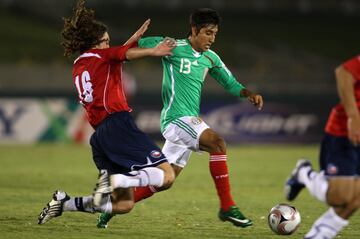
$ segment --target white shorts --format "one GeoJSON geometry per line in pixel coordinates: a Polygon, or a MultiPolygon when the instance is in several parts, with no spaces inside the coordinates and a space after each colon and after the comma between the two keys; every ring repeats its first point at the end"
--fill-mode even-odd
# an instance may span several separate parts
{"type": "Polygon", "coordinates": [[[166,140],[162,150],[168,160],[170,164],[174,164],[180,167],[185,167],[190,157],[192,151],[199,151],[199,140],[202,133],[210,127],[200,118],[193,116],[185,116],[175,120],[168,124],[168,125],[163,133],[163,135],[166,140]]]}

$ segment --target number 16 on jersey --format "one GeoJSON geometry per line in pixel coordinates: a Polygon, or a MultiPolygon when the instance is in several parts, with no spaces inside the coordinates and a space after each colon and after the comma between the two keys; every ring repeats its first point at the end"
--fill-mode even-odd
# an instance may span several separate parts
{"type": "Polygon", "coordinates": [[[88,71],[84,71],[81,75],[81,84],[80,82],[80,78],[78,74],[75,78],[75,83],[78,93],[81,105],[82,104],[89,103],[93,101],[93,97],[92,93],[93,93],[92,85],[90,75],[88,71]]]}

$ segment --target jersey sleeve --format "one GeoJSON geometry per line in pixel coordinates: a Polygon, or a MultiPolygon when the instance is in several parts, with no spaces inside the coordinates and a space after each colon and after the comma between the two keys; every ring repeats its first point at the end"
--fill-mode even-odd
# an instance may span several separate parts
{"type": "Polygon", "coordinates": [[[128,60],[126,58],[126,53],[130,48],[137,47],[137,42],[134,42],[134,43],[126,45],[119,46],[107,48],[108,49],[103,49],[103,55],[108,59],[112,61],[120,61],[120,62],[128,60]]]}
{"type": "Polygon", "coordinates": [[[144,37],[146,38],[141,38],[138,42],[138,46],[141,48],[152,48],[158,45],[164,38],[165,37],[144,37]]]}
{"type": "Polygon", "coordinates": [[[352,74],[356,81],[360,81],[360,55],[357,56],[349,60],[344,63],[343,62],[343,67],[352,74]]]}
{"type": "Polygon", "coordinates": [[[211,60],[213,64],[213,67],[209,69],[209,74],[226,90],[230,93],[235,96],[239,96],[240,98],[240,91],[245,88],[242,84],[238,82],[231,72],[225,65],[217,55],[213,56],[215,57],[211,57],[211,60]]]}

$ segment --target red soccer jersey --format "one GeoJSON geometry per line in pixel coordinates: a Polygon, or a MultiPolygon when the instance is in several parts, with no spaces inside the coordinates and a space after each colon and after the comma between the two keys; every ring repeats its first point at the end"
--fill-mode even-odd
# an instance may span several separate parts
{"type": "Polygon", "coordinates": [[[130,45],[115,47],[104,49],[92,49],[82,54],[74,61],[73,72],[72,74],[74,83],[77,89],[80,103],[83,105],[86,110],[89,123],[90,123],[94,129],[101,121],[114,112],[125,111],[131,112],[131,109],[128,105],[123,89],[121,77],[122,71],[122,62],[126,60],[126,52],[128,49],[137,45],[136,43],[130,45]]]}
{"type": "MultiPolygon", "coordinates": [[[[348,136],[347,127],[347,116],[343,105],[340,103],[333,107],[329,117],[325,128],[325,132],[337,136],[348,136]]],[[[349,72],[353,75],[354,79],[354,88],[356,101],[359,109],[360,107],[360,55],[359,55],[345,62],[342,66],[349,72]]]]}

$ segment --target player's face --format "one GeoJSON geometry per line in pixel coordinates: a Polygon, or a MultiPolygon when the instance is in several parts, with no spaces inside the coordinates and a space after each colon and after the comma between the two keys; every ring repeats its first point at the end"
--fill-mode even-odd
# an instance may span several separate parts
{"type": "Polygon", "coordinates": [[[200,52],[203,52],[209,50],[211,46],[215,41],[216,35],[218,31],[218,26],[216,25],[208,25],[208,26],[201,28],[199,32],[197,33],[196,34],[196,30],[193,26],[192,31],[192,39],[193,39],[192,43],[192,47],[196,50],[200,52]]]}
{"type": "Polygon", "coordinates": [[[105,49],[110,47],[110,38],[107,32],[105,32],[101,39],[99,45],[98,43],[97,49],[105,49]]]}

